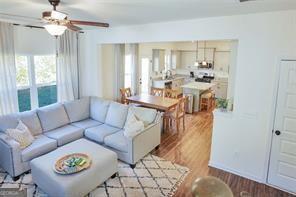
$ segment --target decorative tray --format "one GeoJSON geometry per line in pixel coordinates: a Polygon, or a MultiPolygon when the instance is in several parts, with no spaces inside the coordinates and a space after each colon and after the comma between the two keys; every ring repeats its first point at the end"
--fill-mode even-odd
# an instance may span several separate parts
{"type": "Polygon", "coordinates": [[[64,156],[57,160],[54,166],[54,171],[57,173],[66,175],[68,174],[72,174],[77,173],[90,167],[91,163],[91,160],[89,156],[85,154],[81,153],[74,153],[64,156]]]}

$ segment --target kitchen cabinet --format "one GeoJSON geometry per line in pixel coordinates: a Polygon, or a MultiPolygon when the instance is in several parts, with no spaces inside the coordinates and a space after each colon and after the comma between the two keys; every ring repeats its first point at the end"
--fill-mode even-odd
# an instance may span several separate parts
{"type": "Polygon", "coordinates": [[[181,52],[178,50],[172,50],[171,53],[171,69],[178,69],[182,68],[181,63],[181,52]]]}
{"type": "Polygon", "coordinates": [[[227,99],[227,95],[228,83],[227,79],[223,78],[219,79],[220,78],[213,80],[211,83],[217,84],[211,89],[215,92],[215,97],[218,98],[227,99]]]}
{"type": "Polygon", "coordinates": [[[184,78],[180,78],[180,79],[173,80],[172,83],[172,89],[179,89],[181,85],[182,86],[184,83],[184,78]]]}
{"type": "Polygon", "coordinates": [[[215,50],[215,48],[209,48],[203,49],[205,48],[199,48],[198,51],[197,58],[196,56],[196,51],[194,50],[180,50],[180,60],[181,68],[185,69],[188,68],[195,68],[194,63],[195,65],[196,59],[196,57],[200,63],[202,61],[205,59],[209,62],[212,63],[214,62],[215,50]]]}
{"type": "Polygon", "coordinates": [[[160,72],[165,69],[165,50],[161,49],[152,49],[152,63],[153,71],[158,72],[160,72]]]}
{"type": "Polygon", "coordinates": [[[215,61],[214,70],[217,71],[227,73],[229,72],[230,58],[230,52],[228,51],[216,51],[215,56],[215,61]]]}
{"type": "Polygon", "coordinates": [[[184,85],[184,80],[186,80],[182,77],[176,77],[176,78],[168,80],[160,80],[162,79],[153,80],[153,87],[158,88],[166,88],[166,83],[170,83],[172,85],[170,85],[172,89],[176,90],[180,90],[181,86],[184,85]]]}

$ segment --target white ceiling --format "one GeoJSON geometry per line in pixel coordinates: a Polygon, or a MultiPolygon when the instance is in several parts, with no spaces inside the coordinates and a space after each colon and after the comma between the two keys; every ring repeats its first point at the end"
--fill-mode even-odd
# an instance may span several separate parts
{"type": "MultiPolygon", "coordinates": [[[[239,3],[239,0],[61,0],[61,5],[56,9],[68,13],[70,19],[89,20],[103,22],[108,22],[112,26],[119,26],[167,21],[218,16],[222,16],[242,14],[262,12],[281,10],[296,9],[296,0],[260,0],[242,3],[239,3]]],[[[0,18],[8,18],[2,13],[9,14],[40,18],[42,11],[51,10],[52,8],[47,0],[0,0],[0,18]]],[[[13,17],[19,20],[30,20],[27,18],[21,18],[13,17]]]]}

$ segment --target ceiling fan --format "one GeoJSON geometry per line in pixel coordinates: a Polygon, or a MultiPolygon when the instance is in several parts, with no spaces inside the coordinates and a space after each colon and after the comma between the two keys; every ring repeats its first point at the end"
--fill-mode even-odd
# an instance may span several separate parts
{"type": "Polygon", "coordinates": [[[69,29],[73,31],[80,31],[83,29],[75,25],[97,26],[98,27],[109,27],[109,23],[94,22],[90,21],[70,20],[68,19],[68,15],[65,13],[59,11],[55,8],[59,5],[60,1],[61,0],[48,0],[51,5],[53,6],[53,10],[51,11],[46,11],[42,13],[42,21],[46,23],[45,28],[51,35],[58,36],[63,34],[66,29],[69,29]]]}

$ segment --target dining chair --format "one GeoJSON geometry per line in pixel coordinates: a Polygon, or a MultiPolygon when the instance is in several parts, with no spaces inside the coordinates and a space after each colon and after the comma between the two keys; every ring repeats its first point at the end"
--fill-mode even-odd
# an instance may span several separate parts
{"type": "Polygon", "coordinates": [[[151,87],[151,89],[150,94],[154,96],[158,96],[163,97],[164,95],[164,89],[163,88],[159,88],[151,87]]]}
{"type": "Polygon", "coordinates": [[[164,97],[177,99],[178,97],[178,91],[177,90],[169,89],[165,89],[164,92],[164,97]]]}
{"type": "Polygon", "coordinates": [[[207,91],[203,93],[200,96],[199,111],[207,110],[205,111],[207,111],[212,108],[213,100],[213,95],[211,91],[207,91]]]}
{"type": "Polygon", "coordinates": [[[165,111],[164,118],[164,128],[165,130],[169,130],[172,125],[173,121],[174,122],[176,127],[176,131],[179,132],[179,128],[182,120],[183,125],[183,129],[185,132],[185,122],[186,106],[188,98],[189,97],[184,97],[180,98],[177,106],[166,112],[165,111]]]}
{"type": "Polygon", "coordinates": [[[131,89],[129,88],[122,88],[120,89],[121,99],[121,103],[124,104],[128,104],[128,102],[127,97],[131,97],[132,96],[131,93],[131,89]]]}

